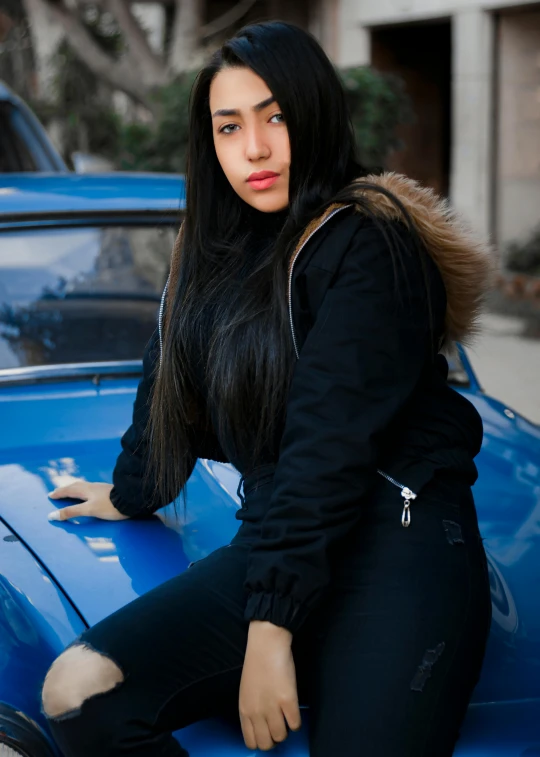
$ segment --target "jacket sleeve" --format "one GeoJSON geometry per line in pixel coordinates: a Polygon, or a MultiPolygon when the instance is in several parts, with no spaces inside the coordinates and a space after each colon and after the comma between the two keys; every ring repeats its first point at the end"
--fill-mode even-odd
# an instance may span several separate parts
{"type": "MultiPolygon", "coordinates": [[[[153,484],[151,478],[144,487],[144,477],[147,461],[148,448],[144,433],[149,417],[149,405],[154,379],[154,374],[159,362],[160,349],[158,328],[157,327],[145,349],[143,360],[143,375],[137,389],[133,410],[132,423],[122,437],[121,442],[122,451],[117,459],[113,474],[113,487],[110,497],[113,504],[121,513],[133,518],[150,517],[155,510],[169,503],[157,503],[150,509],[149,504],[152,498],[153,484]]],[[[192,463],[192,470],[196,461],[196,456],[192,463]]]]}
{"type": "Polygon", "coordinates": [[[366,494],[375,482],[380,436],[409,398],[420,378],[429,343],[429,319],[426,304],[427,297],[420,259],[404,229],[398,236],[405,241],[396,252],[395,270],[384,235],[371,223],[363,220],[353,237],[302,347],[292,376],[285,423],[270,503],[264,519],[260,537],[251,549],[245,586],[248,594],[245,620],[266,620],[295,632],[322,597],[329,583],[329,549],[355,525],[367,500],[366,494]]]}

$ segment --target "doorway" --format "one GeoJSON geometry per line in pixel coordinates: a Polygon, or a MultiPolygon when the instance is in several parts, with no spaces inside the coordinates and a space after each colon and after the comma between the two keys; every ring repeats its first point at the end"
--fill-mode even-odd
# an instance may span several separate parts
{"type": "Polygon", "coordinates": [[[382,72],[390,72],[399,75],[405,82],[407,92],[412,101],[414,122],[398,127],[397,135],[403,146],[388,157],[386,169],[406,174],[431,187],[441,194],[447,196],[449,191],[451,148],[451,87],[452,53],[451,24],[449,20],[410,25],[403,25],[372,29],[372,66],[382,72]]]}

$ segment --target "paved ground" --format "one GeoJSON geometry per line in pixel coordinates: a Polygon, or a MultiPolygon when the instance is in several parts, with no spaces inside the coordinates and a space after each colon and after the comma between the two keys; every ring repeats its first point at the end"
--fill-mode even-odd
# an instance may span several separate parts
{"type": "Polygon", "coordinates": [[[485,314],[483,322],[483,332],[472,348],[467,350],[472,364],[485,391],[508,405],[534,422],[540,424],[540,340],[525,338],[521,336],[525,324],[520,318],[491,314],[485,314]]]}

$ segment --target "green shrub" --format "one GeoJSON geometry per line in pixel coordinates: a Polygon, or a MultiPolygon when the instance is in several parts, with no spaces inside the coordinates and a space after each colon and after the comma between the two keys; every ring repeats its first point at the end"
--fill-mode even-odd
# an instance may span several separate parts
{"type": "Polygon", "coordinates": [[[189,72],[177,78],[153,95],[158,116],[154,124],[126,123],[121,127],[119,137],[119,150],[117,156],[118,167],[123,170],[161,171],[168,172],[184,172],[188,139],[189,115],[188,108],[190,92],[197,72],[189,72]]]}
{"type": "Polygon", "coordinates": [[[366,168],[384,167],[387,156],[391,151],[403,147],[396,135],[396,126],[413,121],[412,103],[405,90],[405,83],[401,78],[393,74],[381,73],[370,67],[364,66],[344,69],[340,73],[345,89],[354,128],[361,161],[366,168]]]}

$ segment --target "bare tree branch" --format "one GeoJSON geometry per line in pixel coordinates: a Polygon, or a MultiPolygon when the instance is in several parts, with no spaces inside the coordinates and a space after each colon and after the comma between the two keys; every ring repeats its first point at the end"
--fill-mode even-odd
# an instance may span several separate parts
{"type": "Polygon", "coordinates": [[[41,0],[23,0],[29,27],[35,59],[37,90],[38,97],[47,101],[54,101],[56,93],[55,84],[56,69],[52,59],[52,53],[59,45],[64,35],[62,29],[53,17],[50,7],[41,0]]]}
{"type": "Polygon", "coordinates": [[[213,21],[203,26],[200,30],[200,39],[206,39],[228,28],[248,12],[255,4],[258,0],[239,0],[235,5],[213,21]]]}
{"type": "Polygon", "coordinates": [[[163,60],[150,48],[146,34],[138,21],[132,13],[128,0],[103,0],[102,5],[108,9],[115,18],[121,30],[123,36],[129,48],[129,52],[137,63],[138,68],[142,64],[149,67],[155,77],[159,79],[165,74],[165,65],[163,60]]]}
{"type": "Polygon", "coordinates": [[[203,3],[199,0],[174,0],[176,10],[172,33],[172,40],[168,63],[151,49],[144,30],[131,9],[131,0],[93,0],[98,7],[111,13],[115,19],[125,41],[126,50],[119,60],[104,51],[89,32],[81,17],[82,0],[24,0],[25,4],[48,10],[52,23],[58,23],[75,52],[94,74],[114,88],[122,91],[151,110],[155,109],[151,99],[151,90],[166,84],[173,74],[181,73],[200,63],[202,42],[231,26],[254,6],[256,0],[240,0],[218,18],[206,25],[202,24],[203,3]]]}
{"type": "Polygon", "coordinates": [[[89,33],[76,12],[70,10],[61,2],[54,0],[37,0],[41,3],[48,4],[54,16],[64,29],[70,44],[77,54],[95,74],[115,88],[125,92],[138,102],[150,108],[148,83],[143,81],[139,71],[133,68],[132,62],[126,57],[116,61],[102,50],[89,33]]]}
{"type": "Polygon", "coordinates": [[[172,73],[180,73],[192,66],[197,52],[200,46],[200,31],[202,19],[202,10],[200,0],[176,0],[176,5],[169,64],[172,73]]]}

